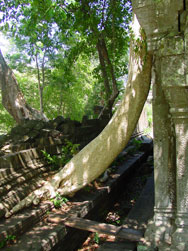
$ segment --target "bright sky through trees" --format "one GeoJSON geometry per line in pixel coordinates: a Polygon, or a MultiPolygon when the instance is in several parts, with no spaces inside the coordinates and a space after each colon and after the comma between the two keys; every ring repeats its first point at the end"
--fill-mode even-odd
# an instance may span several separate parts
{"type": "Polygon", "coordinates": [[[2,52],[4,56],[8,51],[10,45],[8,40],[4,37],[2,33],[0,31],[0,49],[2,52]]]}

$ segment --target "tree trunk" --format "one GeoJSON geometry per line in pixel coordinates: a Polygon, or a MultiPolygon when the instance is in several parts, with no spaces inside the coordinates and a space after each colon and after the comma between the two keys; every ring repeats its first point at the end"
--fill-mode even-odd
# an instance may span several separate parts
{"type": "Polygon", "coordinates": [[[14,75],[12,71],[8,66],[5,61],[1,52],[0,50],[0,86],[2,93],[2,103],[6,110],[10,113],[17,123],[21,123],[24,119],[30,119],[47,120],[45,116],[40,114],[38,111],[30,107],[26,102],[24,98],[23,94],[20,90],[18,84],[14,75]]]}
{"type": "Polygon", "coordinates": [[[43,91],[45,83],[45,79],[44,64],[45,55],[43,56],[41,69],[42,73],[41,75],[40,70],[40,68],[38,60],[38,55],[37,52],[35,57],[36,65],[37,72],[38,86],[39,97],[40,103],[40,113],[42,117],[44,112],[43,97],[43,91]]]}
{"type": "MultiPolygon", "coordinates": [[[[98,52],[102,75],[104,82],[105,93],[106,95],[107,109],[111,118],[112,114],[112,110],[115,100],[119,94],[118,88],[117,87],[117,83],[114,71],[113,65],[110,59],[107,48],[105,40],[102,33],[99,35],[97,31],[96,33],[97,28],[94,29],[92,26],[90,27],[93,33],[98,38],[96,46],[98,52]],[[110,83],[110,79],[112,83],[111,85],[110,83]]],[[[86,18],[90,18],[90,7],[87,1],[81,1],[82,3],[82,11],[86,14],[86,18]]],[[[101,116],[102,116],[104,111],[106,108],[105,106],[103,110],[100,115],[101,116]]],[[[102,25],[104,25],[103,22],[102,20],[102,25]]]]}
{"type": "Polygon", "coordinates": [[[98,52],[99,56],[99,59],[101,67],[101,69],[104,81],[105,93],[106,91],[107,107],[112,116],[112,108],[115,101],[119,93],[117,86],[117,83],[115,75],[113,66],[109,57],[108,52],[104,38],[103,37],[99,39],[98,38],[97,47],[98,52]],[[110,87],[110,83],[108,74],[112,75],[110,77],[110,78],[112,82],[112,87],[110,87]]]}
{"type": "MultiPolygon", "coordinates": [[[[45,183],[43,187],[33,192],[12,209],[7,215],[8,216],[24,207],[32,203],[38,203],[41,198],[47,198],[54,197],[57,192],[61,193],[63,195],[71,194],[79,190],[102,174],[124,148],[128,142],[134,130],[148,95],[151,79],[152,55],[147,54],[145,47],[140,48],[140,53],[135,53],[133,42],[137,40],[135,39],[132,43],[130,50],[129,72],[129,76],[123,100],[120,106],[108,124],[99,136],[98,136],[76,155],[49,181],[45,183]]],[[[137,20],[134,20],[134,24],[138,24],[137,20]]],[[[134,32],[134,25],[133,30],[134,32]]]]}
{"type": "Polygon", "coordinates": [[[102,53],[100,42],[100,40],[98,40],[97,44],[96,48],[97,47],[99,58],[100,63],[101,67],[101,70],[104,81],[104,86],[106,94],[106,101],[107,99],[107,102],[110,97],[111,93],[109,81],[108,76],[106,69],[105,61],[103,56],[102,53]]]}

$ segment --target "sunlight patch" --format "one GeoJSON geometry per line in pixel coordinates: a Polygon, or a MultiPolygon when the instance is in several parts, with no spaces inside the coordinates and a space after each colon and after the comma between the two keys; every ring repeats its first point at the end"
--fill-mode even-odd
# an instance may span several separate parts
{"type": "Polygon", "coordinates": [[[89,159],[89,155],[85,156],[83,158],[83,163],[87,163],[89,159]]]}

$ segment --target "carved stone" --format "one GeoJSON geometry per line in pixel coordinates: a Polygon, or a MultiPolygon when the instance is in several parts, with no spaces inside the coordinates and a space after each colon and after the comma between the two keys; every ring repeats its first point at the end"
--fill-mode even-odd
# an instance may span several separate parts
{"type": "Polygon", "coordinates": [[[157,246],[161,250],[188,250],[188,240],[187,242],[188,230],[188,154],[188,58],[188,14],[186,7],[188,8],[188,0],[173,0],[167,1],[161,0],[157,1],[151,0],[133,0],[133,10],[136,14],[141,25],[145,30],[148,40],[149,51],[153,51],[154,56],[153,71],[153,100],[154,132],[154,155],[155,177],[155,212],[153,220],[149,224],[146,233],[146,238],[151,242],[153,246],[157,246]]]}

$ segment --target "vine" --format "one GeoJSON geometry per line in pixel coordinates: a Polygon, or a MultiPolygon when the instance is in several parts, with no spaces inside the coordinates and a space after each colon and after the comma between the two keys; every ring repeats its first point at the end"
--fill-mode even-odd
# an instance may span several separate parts
{"type": "Polygon", "coordinates": [[[144,29],[141,28],[140,31],[140,37],[136,38],[132,36],[133,45],[134,47],[134,52],[136,56],[137,54],[138,58],[144,59],[142,61],[142,65],[144,66],[146,62],[148,48],[147,45],[147,40],[146,35],[144,29]]]}

